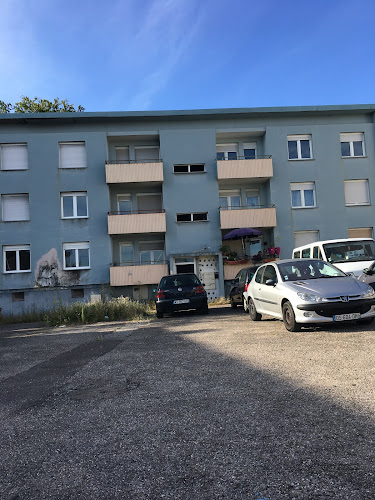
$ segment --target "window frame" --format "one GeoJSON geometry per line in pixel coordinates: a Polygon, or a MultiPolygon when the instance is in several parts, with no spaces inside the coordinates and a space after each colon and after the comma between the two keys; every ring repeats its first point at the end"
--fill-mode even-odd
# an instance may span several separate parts
{"type": "Polygon", "coordinates": [[[24,171],[29,170],[28,146],[27,142],[23,143],[1,143],[0,146],[0,171],[24,171]],[[3,148],[10,147],[18,147],[16,146],[25,147],[26,149],[26,157],[27,155],[26,164],[26,168],[4,168],[3,148]]]}
{"type": "Polygon", "coordinates": [[[27,222],[31,220],[30,213],[30,194],[28,193],[9,193],[5,194],[1,194],[1,221],[4,222],[27,222]],[[27,206],[28,218],[20,219],[6,219],[4,218],[4,214],[5,200],[11,198],[16,198],[18,197],[19,198],[24,197],[22,198],[27,198],[27,206]]]}
{"type": "Polygon", "coordinates": [[[292,209],[312,209],[317,207],[316,198],[316,186],[315,181],[311,181],[307,182],[291,182],[290,184],[291,206],[292,209]],[[299,206],[294,206],[293,203],[293,199],[292,192],[295,191],[299,191],[301,194],[301,205],[299,206]],[[307,190],[311,191],[312,190],[313,194],[313,198],[314,204],[312,205],[306,205],[305,202],[305,191],[308,191],[307,190]],[[308,185],[312,185],[314,189],[304,189],[302,186],[306,186],[308,185]],[[301,185],[300,189],[292,189],[292,185],[296,186],[297,185],[301,185]]]}
{"type": "Polygon", "coordinates": [[[349,180],[344,180],[344,188],[345,206],[347,207],[366,206],[370,206],[371,204],[370,193],[369,184],[369,180],[367,179],[347,179],[349,180]],[[348,203],[347,200],[346,191],[345,186],[351,184],[358,183],[360,182],[365,182],[366,184],[367,197],[368,201],[364,203],[348,203]]]}
{"type": "Polygon", "coordinates": [[[292,135],[287,135],[287,140],[288,160],[291,161],[305,161],[312,160],[314,159],[313,155],[312,142],[312,134],[294,134],[292,135]],[[309,140],[310,157],[306,158],[307,157],[302,157],[301,142],[302,141],[306,141],[309,140]],[[297,158],[290,158],[289,143],[290,142],[294,142],[296,141],[297,143],[297,158]]]}
{"type": "Polygon", "coordinates": [[[351,158],[361,158],[366,157],[365,143],[364,136],[364,132],[344,132],[340,133],[340,143],[341,153],[341,157],[346,159],[351,158]],[[354,142],[361,142],[362,146],[362,150],[363,154],[361,155],[355,155],[354,152],[354,142]],[[357,141],[353,140],[350,141],[345,140],[341,140],[344,136],[353,136],[354,140],[354,135],[355,136],[360,134],[362,136],[361,141],[357,141]],[[347,156],[342,154],[342,147],[341,145],[344,143],[349,143],[350,154],[347,156]]]}
{"type": "Polygon", "coordinates": [[[188,164],[174,164],[173,167],[173,173],[176,174],[197,174],[206,173],[205,163],[192,163],[188,164]],[[187,167],[187,171],[181,172],[176,172],[175,167],[187,167]],[[203,170],[193,171],[191,171],[191,167],[194,166],[203,166],[203,170]]]}
{"type": "Polygon", "coordinates": [[[208,222],[208,212],[195,212],[191,213],[176,213],[176,222],[179,223],[191,223],[204,222],[208,222]],[[190,215],[191,219],[191,220],[180,221],[178,220],[177,219],[179,215],[190,215]],[[194,215],[200,215],[202,214],[206,214],[207,219],[198,220],[194,220],[194,215]]]}
{"type": "Polygon", "coordinates": [[[120,242],[119,245],[119,260],[121,265],[129,265],[134,264],[135,260],[134,244],[131,242],[120,242]],[[132,260],[126,261],[122,259],[122,253],[121,248],[123,247],[130,247],[132,250],[132,260]]]}
{"type": "Polygon", "coordinates": [[[122,214],[122,213],[126,214],[130,213],[130,215],[133,211],[133,198],[131,194],[129,193],[125,193],[121,194],[117,194],[116,201],[117,207],[117,211],[122,214]],[[120,202],[123,201],[129,201],[130,203],[130,211],[124,211],[120,210],[120,202]],[[128,198],[126,199],[120,200],[120,198],[128,198]]]}
{"type": "Polygon", "coordinates": [[[239,209],[242,207],[241,190],[239,189],[234,189],[232,190],[219,190],[219,197],[220,207],[224,209],[239,209]],[[235,197],[239,197],[239,204],[237,207],[236,205],[232,205],[232,198],[237,198],[235,197]],[[224,208],[221,204],[220,198],[226,198],[226,203],[228,204],[224,208]]]}
{"type": "Polygon", "coordinates": [[[90,269],[90,263],[91,265],[90,256],[90,242],[72,242],[70,243],[63,243],[63,269],[67,271],[71,270],[75,271],[76,270],[81,270],[90,269]],[[67,267],[66,262],[66,253],[65,255],[66,250],[75,250],[75,258],[76,266],[72,267],[67,267]],[[88,266],[79,266],[79,250],[88,250],[88,266]]]}
{"type": "Polygon", "coordinates": [[[29,244],[24,245],[3,245],[3,274],[12,274],[17,273],[15,274],[31,272],[31,249],[29,244]],[[16,251],[16,270],[6,270],[6,253],[7,251],[11,252],[16,251]],[[30,269],[20,269],[20,259],[19,252],[22,251],[29,251],[30,269]]]}
{"type": "Polygon", "coordinates": [[[87,168],[87,156],[86,141],[62,141],[58,143],[59,149],[59,169],[65,170],[76,169],[82,169],[87,168]],[[85,151],[85,164],[81,166],[63,166],[62,163],[62,146],[66,146],[64,145],[79,146],[83,146],[85,151]]]}
{"type": "Polygon", "coordinates": [[[217,143],[216,146],[216,160],[219,161],[238,160],[239,152],[239,144],[237,143],[217,143]],[[236,158],[228,158],[228,153],[236,153],[236,158]],[[219,158],[217,157],[217,153],[222,153],[224,154],[224,158],[219,158]],[[227,149],[223,151],[217,151],[218,147],[225,148],[227,149]],[[229,146],[230,148],[231,146],[235,146],[235,151],[233,151],[229,150],[229,146]]]}
{"type": "Polygon", "coordinates": [[[61,212],[61,218],[65,220],[66,219],[85,219],[89,218],[88,209],[88,198],[87,191],[84,191],[80,192],[61,192],[60,194],[61,212]],[[63,198],[65,198],[66,197],[72,197],[73,199],[73,216],[64,216],[63,198]],[[86,214],[88,215],[82,216],[77,215],[77,197],[81,196],[79,197],[81,197],[85,196],[86,200],[86,214]]]}

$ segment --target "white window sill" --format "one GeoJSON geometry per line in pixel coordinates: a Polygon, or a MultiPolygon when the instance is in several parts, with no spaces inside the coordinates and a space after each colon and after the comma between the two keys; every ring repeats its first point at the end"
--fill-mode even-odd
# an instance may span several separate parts
{"type": "Polygon", "coordinates": [[[16,270],[8,271],[4,271],[3,274],[18,274],[27,273],[31,273],[31,269],[29,270],[16,270]]]}
{"type": "Polygon", "coordinates": [[[176,175],[188,175],[201,174],[205,174],[208,172],[206,171],[200,171],[196,172],[172,172],[176,175]]]}
{"type": "Polygon", "coordinates": [[[294,210],[307,209],[314,209],[318,207],[316,206],[307,206],[293,207],[294,206],[290,207],[294,210]]]}
{"type": "Polygon", "coordinates": [[[365,155],[356,156],[352,155],[354,156],[341,156],[342,159],[352,159],[365,158],[369,158],[365,155]]]}
{"type": "Polygon", "coordinates": [[[79,217],[61,217],[60,221],[61,220],[75,220],[79,219],[80,220],[85,219],[83,220],[89,219],[89,216],[81,216],[79,217]]]}
{"type": "Polygon", "coordinates": [[[63,271],[71,271],[84,270],[88,270],[92,268],[88,267],[76,267],[66,268],[64,267],[63,271]]]}
{"type": "Polygon", "coordinates": [[[205,223],[210,221],[207,220],[199,220],[195,221],[176,221],[177,224],[184,224],[195,223],[199,223],[203,222],[205,223]]]}
{"type": "Polygon", "coordinates": [[[371,206],[371,204],[369,203],[360,203],[356,204],[347,204],[344,206],[349,207],[356,207],[371,206]]]}
{"type": "Polygon", "coordinates": [[[30,168],[24,169],[11,169],[1,168],[0,171],[8,172],[12,172],[15,171],[13,172],[24,171],[28,171],[29,169],[30,168]]]}
{"type": "Polygon", "coordinates": [[[315,160],[315,158],[288,158],[288,161],[310,161],[315,160]]]}

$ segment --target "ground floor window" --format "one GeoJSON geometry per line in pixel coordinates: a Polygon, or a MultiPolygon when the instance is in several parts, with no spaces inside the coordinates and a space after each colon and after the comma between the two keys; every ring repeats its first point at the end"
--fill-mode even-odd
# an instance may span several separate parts
{"type": "Polygon", "coordinates": [[[30,245],[23,245],[21,246],[4,246],[3,251],[4,273],[9,273],[26,272],[31,270],[30,265],[30,245]]]}
{"type": "Polygon", "coordinates": [[[90,269],[89,242],[79,242],[77,243],[63,243],[64,270],[81,269],[90,269]]]}
{"type": "Polygon", "coordinates": [[[174,260],[175,264],[175,270],[176,274],[193,273],[197,272],[196,271],[195,266],[195,259],[192,257],[183,257],[177,258],[177,256],[174,260]]]}

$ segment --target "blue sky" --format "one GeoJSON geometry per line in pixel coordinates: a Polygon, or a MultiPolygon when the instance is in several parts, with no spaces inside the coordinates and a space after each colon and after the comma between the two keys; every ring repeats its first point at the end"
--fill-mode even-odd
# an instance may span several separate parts
{"type": "Polygon", "coordinates": [[[375,102],[375,0],[261,0],[105,0],[0,0],[1,16],[0,45],[0,100],[15,102],[23,95],[51,99],[55,97],[66,98],[75,105],[81,104],[88,111],[112,111],[215,108],[338,104],[366,104],[375,102]]]}

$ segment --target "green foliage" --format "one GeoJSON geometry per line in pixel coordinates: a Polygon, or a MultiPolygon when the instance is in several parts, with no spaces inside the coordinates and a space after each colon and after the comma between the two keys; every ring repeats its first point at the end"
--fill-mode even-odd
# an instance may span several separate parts
{"type": "Polygon", "coordinates": [[[56,112],[82,112],[86,110],[80,105],[75,109],[74,105],[69,103],[66,99],[61,100],[57,97],[52,101],[35,97],[32,99],[26,96],[22,96],[21,100],[13,105],[10,103],[8,104],[0,100],[0,113],[10,113],[12,110],[16,113],[33,113],[56,112]]]}
{"type": "Polygon", "coordinates": [[[26,322],[44,322],[49,326],[53,326],[73,324],[85,324],[106,321],[114,321],[118,320],[127,321],[145,319],[154,314],[154,304],[135,301],[128,298],[120,297],[105,302],[89,303],[76,302],[70,305],[63,305],[62,302],[56,303],[51,310],[38,312],[34,311],[30,311],[20,315],[16,315],[0,316],[0,324],[6,324],[26,322]]]}

